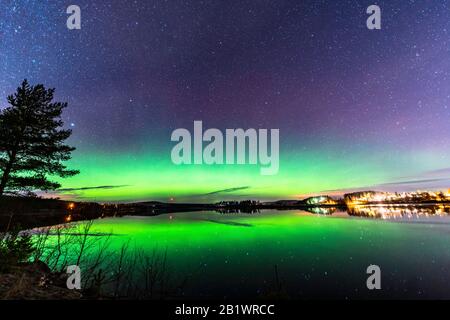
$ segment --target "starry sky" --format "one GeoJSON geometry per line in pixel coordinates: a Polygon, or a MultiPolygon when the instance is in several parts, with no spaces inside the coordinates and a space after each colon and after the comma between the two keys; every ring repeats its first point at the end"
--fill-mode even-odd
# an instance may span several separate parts
{"type": "Polygon", "coordinates": [[[234,199],[292,199],[322,193],[337,195],[350,190],[371,189],[393,191],[449,189],[450,182],[450,1],[332,1],[262,0],[256,1],[134,0],[88,0],[64,1],[0,0],[0,108],[7,106],[6,98],[24,78],[56,88],[57,99],[70,103],[64,114],[65,125],[74,131],[68,143],[77,147],[69,166],[82,172],[77,176],[60,181],[64,187],[50,196],[89,201],[133,201],[150,200],[203,202],[234,199]],[[251,128],[280,129],[280,169],[276,176],[261,176],[258,165],[173,165],[169,154],[175,143],[170,141],[171,132],[179,127],[193,130],[193,120],[202,120],[204,128],[251,128]],[[73,3],[81,7],[82,30],[68,30],[66,8],[73,3]],[[382,11],[382,30],[368,30],[366,7],[378,4],[382,11]]]}

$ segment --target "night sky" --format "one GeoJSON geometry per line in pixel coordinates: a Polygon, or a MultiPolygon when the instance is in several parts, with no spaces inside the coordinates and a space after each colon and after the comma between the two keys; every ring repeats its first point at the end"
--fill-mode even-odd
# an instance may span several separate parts
{"type": "Polygon", "coordinates": [[[368,189],[398,191],[422,189],[449,189],[450,183],[450,1],[284,1],[280,0],[236,1],[131,1],[127,0],[93,1],[22,1],[0,0],[0,107],[7,107],[6,98],[24,78],[56,88],[57,99],[70,103],[64,114],[65,125],[74,129],[69,143],[76,147],[69,167],[82,170],[80,175],[61,181],[63,189],[55,194],[63,198],[103,201],[169,200],[178,201],[213,201],[221,199],[262,199],[295,198],[317,193],[338,194],[349,190],[368,189]],[[173,165],[169,154],[175,143],[170,141],[171,132],[179,127],[193,130],[193,120],[202,120],[204,128],[280,128],[280,171],[276,176],[260,176],[259,166],[245,165],[173,165]],[[382,9],[382,30],[367,30],[366,7],[377,3],[382,9]],[[66,8],[72,4],[81,6],[82,30],[68,30],[66,8]]]}

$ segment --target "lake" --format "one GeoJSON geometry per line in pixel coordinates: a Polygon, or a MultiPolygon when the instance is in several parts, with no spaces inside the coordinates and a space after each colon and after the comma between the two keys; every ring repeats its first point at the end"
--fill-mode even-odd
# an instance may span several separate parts
{"type": "Polygon", "coordinates": [[[120,251],[124,245],[143,252],[164,252],[167,257],[165,264],[172,281],[186,283],[176,291],[178,296],[192,298],[262,298],[266,297],[293,298],[338,298],[342,299],[369,298],[450,298],[450,217],[444,212],[435,211],[431,213],[424,208],[404,209],[380,207],[360,210],[365,215],[379,218],[360,217],[336,210],[331,215],[310,213],[302,210],[274,211],[270,210],[252,214],[205,212],[178,213],[147,217],[135,217],[107,218],[95,220],[89,232],[97,237],[109,233],[109,248],[118,259],[120,251]],[[367,267],[373,263],[381,268],[381,290],[367,290],[367,267]]]}

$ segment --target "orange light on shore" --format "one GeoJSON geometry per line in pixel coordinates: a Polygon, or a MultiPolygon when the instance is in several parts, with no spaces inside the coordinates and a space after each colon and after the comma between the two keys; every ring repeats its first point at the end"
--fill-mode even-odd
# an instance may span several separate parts
{"type": "Polygon", "coordinates": [[[75,208],[75,204],[74,203],[70,203],[68,206],[68,209],[73,210],[75,208]]]}

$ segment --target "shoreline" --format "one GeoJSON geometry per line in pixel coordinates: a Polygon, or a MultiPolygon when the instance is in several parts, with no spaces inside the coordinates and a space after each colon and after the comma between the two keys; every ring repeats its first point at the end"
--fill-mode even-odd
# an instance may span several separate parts
{"type": "Polygon", "coordinates": [[[107,204],[63,201],[58,199],[24,198],[2,197],[0,201],[0,232],[13,228],[26,229],[62,224],[76,221],[91,220],[108,217],[137,216],[155,216],[165,214],[187,212],[214,211],[224,214],[231,214],[235,213],[252,214],[257,213],[261,210],[304,210],[316,214],[331,214],[336,210],[346,211],[355,215],[367,215],[356,210],[362,208],[390,207],[397,208],[429,208],[450,207],[450,201],[421,201],[373,202],[353,206],[341,201],[335,201],[335,203],[325,203],[309,204],[302,200],[281,200],[273,202],[244,201],[238,202],[224,202],[213,204],[183,203],[143,202],[127,204],[107,204]]]}

